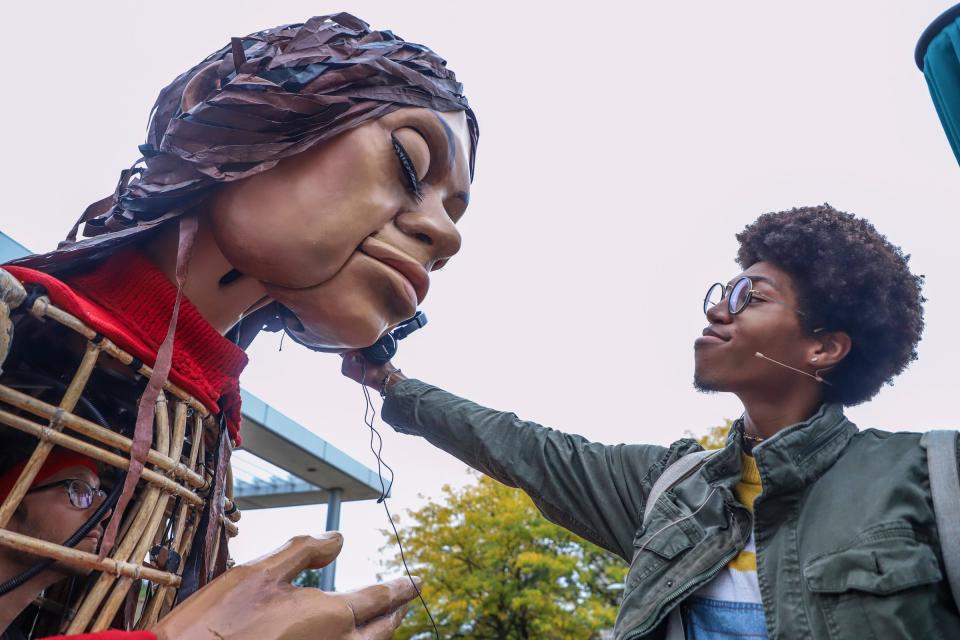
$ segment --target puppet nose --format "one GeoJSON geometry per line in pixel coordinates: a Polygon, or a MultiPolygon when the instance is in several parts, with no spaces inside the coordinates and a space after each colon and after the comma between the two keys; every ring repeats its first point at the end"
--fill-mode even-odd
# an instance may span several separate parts
{"type": "Polygon", "coordinates": [[[461,234],[447,213],[438,194],[427,194],[418,210],[401,213],[395,220],[395,224],[402,232],[418,241],[429,257],[427,266],[428,270],[441,261],[445,261],[457,253],[461,246],[461,234]]]}

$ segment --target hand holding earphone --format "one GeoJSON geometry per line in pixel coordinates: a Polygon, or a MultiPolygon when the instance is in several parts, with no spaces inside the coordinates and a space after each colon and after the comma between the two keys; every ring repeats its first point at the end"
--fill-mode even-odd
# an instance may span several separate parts
{"type": "Polygon", "coordinates": [[[397,326],[378,340],[375,344],[368,347],[343,353],[342,374],[360,383],[377,390],[383,396],[388,389],[401,380],[406,379],[391,362],[392,357],[396,354],[399,341],[404,339],[427,324],[427,316],[421,311],[417,311],[413,317],[397,326]]]}
{"type": "Polygon", "coordinates": [[[390,388],[402,380],[406,379],[402,372],[389,361],[381,364],[372,363],[363,356],[360,351],[349,351],[340,355],[343,359],[341,369],[343,375],[353,380],[378,391],[382,395],[390,388]]]}

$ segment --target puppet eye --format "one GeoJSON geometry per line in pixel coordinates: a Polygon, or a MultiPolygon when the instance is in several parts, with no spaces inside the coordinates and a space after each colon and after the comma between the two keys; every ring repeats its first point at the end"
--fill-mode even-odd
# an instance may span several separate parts
{"type": "Polygon", "coordinates": [[[418,202],[422,201],[423,195],[417,169],[405,147],[401,144],[396,135],[391,135],[392,145],[399,162],[401,171],[401,175],[406,185],[407,189],[418,202]]]}

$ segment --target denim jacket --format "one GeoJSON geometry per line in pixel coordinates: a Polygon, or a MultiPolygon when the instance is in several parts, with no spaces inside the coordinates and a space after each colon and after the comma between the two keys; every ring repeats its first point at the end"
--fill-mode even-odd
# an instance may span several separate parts
{"type": "Polygon", "coordinates": [[[618,640],[664,638],[668,613],[719,573],[745,545],[754,529],[758,578],[769,638],[774,639],[893,640],[911,638],[927,640],[960,638],[960,617],[946,581],[930,493],[925,452],[916,433],[890,433],[874,430],[859,431],[838,405],[825,405],[808,421],[788,427],[752,449],[764,486],[751,515],[731,491],[741,476],[742,422],[734,425],[725,448],[659,498],[645,527],[641,518],[652,485],[667,466],[681,456],[701,448],[688,438],[669,446],[591,443],[580,436],[562,433],[465,400],[414,379],[396,384],[386,397],[382,417],[400,432],[418,435],[475,468],[508,485],[525,490],[546,517],[631,563],[613,636],[618,640]]]}

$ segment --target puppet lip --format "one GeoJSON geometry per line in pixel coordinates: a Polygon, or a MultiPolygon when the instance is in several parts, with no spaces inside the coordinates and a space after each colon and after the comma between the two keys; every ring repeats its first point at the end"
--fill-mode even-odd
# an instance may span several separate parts
{"type": "Polygon", "coordinates": [[[418,305],[423,301],[427,294],[430,283],[429,275],[424,266],[399,249],[382,241],[372,238],[367,238],[360,247],[360,251],[366,255],[382,263],[396,271],[410,283],[415,293],[418,305]]]}

